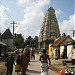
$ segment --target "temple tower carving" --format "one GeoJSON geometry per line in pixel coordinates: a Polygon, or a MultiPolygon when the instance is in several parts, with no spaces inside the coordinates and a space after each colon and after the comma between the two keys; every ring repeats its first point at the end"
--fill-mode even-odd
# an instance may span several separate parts
{"type": "Polygon", "coordinates": [[[55,10],[54,11],[53,7],[50,7],[44,15],[43,21],[39,35],[39,43],[41,44],[42,42],[42,47],[45,47],[47,40],[54,40],[60,36],[60,32],[58,22],[56,17],[55,10]]]}

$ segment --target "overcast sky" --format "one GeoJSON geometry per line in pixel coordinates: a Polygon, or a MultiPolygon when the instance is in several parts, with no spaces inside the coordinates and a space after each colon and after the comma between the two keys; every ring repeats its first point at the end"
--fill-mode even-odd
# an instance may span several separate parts
{"type": "Polygon", "coordinates": [[[3,33],[8,27],[9,29],[10,27],[11,33],[13,29],[12,24],[9,24],[13,22],[13,20],[18,24],[15,24],[15,33],[21,33],[25,38],[29,36],[33,36],[31,37],[38,36],[39,34],[39,33],[42,23],[44,15],[44,14],[48,9],[49,7],[53,7],[55,9],[56,13],[56,15],[58,22],[61,33],[61,34],[65,32],[66,33],[71,35],[72,37],[72,30],[74,30],[75,28],[74,20],[75,16],[75,11],[74,13],[75,9],[74,11],[75,7],[74,4],[75,0],[0,0],[0,32],[3,33]]]}

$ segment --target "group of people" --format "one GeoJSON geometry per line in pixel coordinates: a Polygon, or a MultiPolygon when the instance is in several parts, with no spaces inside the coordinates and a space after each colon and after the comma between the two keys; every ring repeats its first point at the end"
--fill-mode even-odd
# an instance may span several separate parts
{"type": "MultiPolygon", "coordinates": [[[[12,75],[13,69],[13,63],[15,67],[15,73],[16,71],[17,75],[19,75],[20,71],[22,75],[26,75],[26,72],[28,68],[28,65],[30,61],[30,59],[34,58],[35,61],[35,50],[33,49],[29,50],[31,49],[27,48],[26,49],[18,50],[20,49],[15,50],[14,53],[9,56],[7,56],[5,64],[7,67],[7,75],[12,75]],[[31,56],[30,57],[30,55],[31,55],[31,56]]],[[[46,49],[44,49],[42,54],[41,55],[39,59],[40,62],[41,60],[41,75],[48,75],[48,71],[49,67],[51,64],[51,62],[49,56],[46,52],[46,49]]]]}
{"type": "Polygon", "coordinates": [[[18,49],[14,51],[14,53],[9,56],[6,57],[6,62],[5,62],[5,66],[7,66],[7,75],[12,75],[12,72],[13,72],[13,63],[15,67],[15,71],[19,75],[20,72],[22,73],[22,75],[26,75],[26,71],[27,71],[28,65],[30,61],[30,57],[31,57],[31,59],[34,58],[35,61],[35,49],[33,48],[31,50],[29,48],[21,49],[21,50],[18,49]],[[30,56],[30,55],[32,55],[30,56]]]}

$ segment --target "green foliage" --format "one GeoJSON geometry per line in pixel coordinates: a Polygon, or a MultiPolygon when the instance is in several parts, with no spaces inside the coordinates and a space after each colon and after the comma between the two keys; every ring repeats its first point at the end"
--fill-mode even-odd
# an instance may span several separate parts
{"type": "Polygon", "coordinates": [[[38,48],[38,37],[36,35],[35,38],[33,38],[30,36],[27,38],[26,39],[24,43],[25,48],[26,46],[30,47],[33,47],[38,48]]]}
{"type": "Polygon", "coordinates": [[[63,33],[62,36],[66,36],[66,33],[63,33]]]}
{"type": "Polygon", "coordinates": [[[32,42],[33,38],[30,36],[27,38],[26,39],[24,43],[25,48],[28,44],[29,48],[32,44],[32,42]]]}
{"type": "Polygon", "coordinates": [[[33,39],[30,35],[28,38],[26,38],[25,42],[24,39],[21,34],[15,34],[15,38],[13,40],[14,47],[15,46],[19,48],[22,47],[28,47],[26,46],[31,47],[35,47],[37,50],[38,46],[38,37],[36,35],[33,39]]]}
{"type": "Polygon", "coordinates": [[[23,46],[24,40],[24,39],[21,34],[15,34],[15,39],[14,37],[13,42],[14,46],[18,47],[19,48],[23,46]]]}

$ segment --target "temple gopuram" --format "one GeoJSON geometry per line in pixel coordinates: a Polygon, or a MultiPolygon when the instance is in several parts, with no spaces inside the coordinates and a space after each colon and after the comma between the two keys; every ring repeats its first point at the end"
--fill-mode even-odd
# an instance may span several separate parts
{"type": "Polygon", "coordinates": [[[45,48],[49,45],[47,44],[51,44],[56,38],[60,37],[60,31],[58,23],[55,12],[56,11],[52,8],[54,7],[50,7],[44,15],[43,21],[39,35],[39,41],[38,39],[39,43],[39,48],[42,49],[40,48],[45,48]]]}

